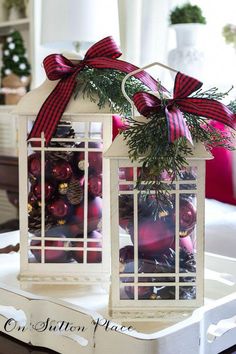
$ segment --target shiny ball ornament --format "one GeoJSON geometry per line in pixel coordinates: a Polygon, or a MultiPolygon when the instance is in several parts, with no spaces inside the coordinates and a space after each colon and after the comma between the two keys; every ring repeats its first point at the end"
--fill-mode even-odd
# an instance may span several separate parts
{"type": "Polygon", "coordinates": [[[28,158],[28,168],[29,174],[30,174],[35,177],[39,177],[41,173],[41,161],[40,154],[36,153],[32,153],[28,158]]]}
{"type": "Polygon", "coordinates": [[[52,177],[56,179],[57,180],[61,181],[65,181],[69,179],[71,177],[72,173],[72,169],[70,164],[66,161],[61,161],[63,162],[58,162],[53,165],[52,170],[52,177]]]}
{"type": "Polygon", "coordinates": [[[60,183],[58,186],[58,190],[59,194],[64,195],[67,193],[68,189],[68,183],[60,183]]]}
{"type": "MultiPolygon", "coordinates": [[[[100,221],[102,217],[102,200],[100,197],[96,197],[88,202],[87,228],[88,232],[88,233],[98,229],[98,226],[100,221]]],[[[84,203],[80,203],[74,210],[74,216],[70,226],[70,230],[73,236],[82,235],[84,231],[84,203]]]]}
{"type": "MultiPolygon", "coordinates": [[[[54,250],[46,249],[45,252],[45,263],[63,263],[67,262],[69,258],[68,256],[68,252],[61,248],[66,246],[65,242],[59,239],[60,240],[46,240],[45,243],[45,247],[56,247],[59,249],[52,249],[54,250]]],[[[31,249],[31,251],[35,258],[37,262],[41,263],[41,249],[31,249]]],[[[41,240],[32,240],[30,244],[32,246],[36,246],[40,247],[41,245],[41,240]]],[[[61,236],[62,239],[65,236],[61,236]]]]}
{"type": "MultiPolygon", "coordinates": [[[[52,196],[54,191],[54,187],[50,184],[51,183],[45,182],[45,200],[49,200],[52,196]]],[[[37,200],[41,201],[41,183],[38,183],[34,185],[33,184],[32,189],[33,193],[37,200]]]]}
{"type": "MultiPolygon", "coordinates": [[[[102,172],[102,152],[100,151],[88,151],[88,163],[86,166],[84,151],[79,151],[74,154],[74,159],[75,167],[79,173],[84,172],[85,168],[89,168],[89,171],[100,175],[102,172]]],[[[93,142],[89,142],[88,144],[88,148],[98,149],[102,149],[102,145],[101,143],[93,142]]],[[[80,148],[84,148],[84,142],[83,142],[76,146],[76,147],[80,148]]]]}
{"type": "MultiPolygon", "coordinates": [[[[153,286],[139,286],[138,289],[138,299],[150,299],[153,293],[153,286]]],[[[129,299],[134,299],[134,287],[132,286],[126,286],[125,285],[124,290],[129,299]]],[[[151,281],[147,278],[145,278],[144,282],[151,281]]]]}
{"type": "Polygon", "coordinates": [[[101,196],[102,192],[102,180],[101,176],[96,176],[90,175],[88,179],[88,190],[90,195],[94,197],[101,196]]]}
{"type": "MultiPolygon", "coordinates": [[[[102,236],[99,232],[95,231],[91,232],[93,233],[88,234],[88,238],[94,240],[92,241],[88,241],[87,246],[87,263],[101,263],[102,259],[102,254],[101,250],[88,250],[91,248],[97,248],[101,249],[102,247],[102,241],[101,243],[102,236]]],[[[76,251],[72,251],[72,258],[74,258],[78,263],[82,263],[83,261],[83,257],[84,251],[82,250],[74,250],[76,251]]],[[[76,247],[84,247],[84,243],[81,241],[77,241],[79,242],[73,242],[73,246],[76,247]]]]}
{"type": "Polygon", "coordinates": [[[180,199],[179,212],[180,231],[180,235],[181,237],[185,237],[192,233],[196,224],[196,219],[197,213],[195,205],[189,200],[187,199],[180,199]]]}
{"type": "Polygon", "coordinates": [[[181,248],[190,253],[193,253],[194,251],[194,245],[190,235],[188,235],[188,236],[180,238],[179,244],[180,248],[181,248]]]}
{"type": "MultiPolygon", "coordinates": [[[[165,249],[173,246],[175,239],[174,229],[169,228],[168,223],[160,219],[154,221],[151,219],[143,219],[138,226],[138,243],[139,251],[147,255],[154,255],[160,252],[165,249]]],[[[131,232],[131,237],[133,241],[133,232],[131,232]]]]}
{"type": "Polygon", "coordinates": [[[58,199],[58,200],[53,201],[48,207],[49,212],[56,218],[63,218],[67,216],[69,212],[69,206],[67,202],[62,199],[58,199]]]}

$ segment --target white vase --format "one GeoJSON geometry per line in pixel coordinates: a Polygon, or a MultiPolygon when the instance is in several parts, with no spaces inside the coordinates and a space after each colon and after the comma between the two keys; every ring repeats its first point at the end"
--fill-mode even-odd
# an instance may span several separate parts
{"type": "Polygon", "coordinates": [[[18,9],[14,7],[12,7],[9,11],[9,16],[8,20],[10,21],[14,21],[20,19],[21,17],[21,15],[18,9]]]}
{"type": "Polygon", "coordinates": [[[177,47],[169,52],[168,57],[168,63],[171,67],[188,75],[201,79],[203,74],[204,60],[204,52],[201,48],[201,39],[205,29],[205,25],[201,24],[189,23],[191,24],[179,24],[171,26],[176,32],[176,41],[177,47]]]}

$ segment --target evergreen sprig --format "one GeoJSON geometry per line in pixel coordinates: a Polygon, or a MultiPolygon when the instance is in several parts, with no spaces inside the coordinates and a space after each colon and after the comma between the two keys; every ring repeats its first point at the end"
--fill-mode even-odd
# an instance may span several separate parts
{"type": "MultiPolygon", "coordinates": [[[[89,98],[93,102],[97,102],[98,107],[102,109],[107,103],[112,113],[116,113],[121,115],[125,117],[130,117],[131,113],[131,107],[129,102],[125,98],[121,90],[121,84],[126,74],[117,70],[109,69],[98,69],[86,67],[77,75],[77,81],[75,89],[75,99],[81,94],[85,97],[89,98]]],[[[126,82],[126,92],[131,98],[135,92],[143,91],[147,91],[148,89],[141,81],[131,76],[126,82]]]]}
{"type": "MultiPolygon", "coordinates": [[[[160,90],[160,97],[162,109],[161,113],[157,113],[148,118],[141,121],[134,119],[131,115],[131,108],[121,91],[121,83],[126,74],[117,70],[107,69],[97,69],[86,67],[78,74],[75,92],[75,98],[82,94],[84,98],[87,97],[101,108],[108,104],[110,108],[111,112],[120,114],[124,117],[128,123],[128,127],[122,133],[129,147],[129,154],[132,162],[138,161],[142,166],[141,172],[138,176],[136,187],[145,198],[152,190],[156,193],[157,207],[154,212],[156,217],[160,210],[171,207],[171,202],[170,191],[173,187],[172,182],[176,179],[181,179],[183,169],[188,165],[187,159],[191,157],[192,153],[192,149],[186,138],[181,138],[172,143],[168,142],[168,128],[164,110],[166,105],[166,99],[160,90]],[[169,182],[163,181],[163,174],[169,175],[169,182]]],[[[233,135],[230,128],[223,132],[219,129],[206,118],[196,116],[192,114],[184,113],[184,117],[189,128],[194,141],[203,143],[209,151],[214,147],[224,147],[228,149],[233,149],[232,142],[233,135]]],[[[229,92],[221,93],[216,87],[205,91],[200,89],[190,96],[193,97],[221,100],[227,96],[229,92]]],[[[135,92],[144,91],[150,90],[136,78],[132,77],[126,81],[126,91],[131,99],[135,92]]],[[[229,108],[233,108],[236,110],[235,102],[230,104],[229,108]]]]}

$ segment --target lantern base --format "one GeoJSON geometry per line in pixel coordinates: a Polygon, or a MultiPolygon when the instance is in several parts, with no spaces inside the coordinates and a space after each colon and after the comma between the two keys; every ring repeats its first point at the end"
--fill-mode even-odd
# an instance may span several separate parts
{"type": "Polygon", "coordinates": [[[110,280],[110,275],[107,273],[92,274],[88,274],[84,273],[83,275],[74,273],[72,274],[57,274],[59,275],[51,274],[39,274],[41,273],[35,274],[23,272],[18,274],[18,279],[20,282],[21,289],[25,289],[32,285],[55,285],[59,284],[72,285],[95,285],[100,284],[108,293],[110,280]]]}
{"type": "Polygon", "coordinates": [[[128,321],[143,321],[141,322],[149,321],[153,321],[163,323],[168,323],[168,326],[184,320],[192,315],[193,311],[199,307],[197,305],[196,307],[182,308],[176,308],[171,309],[170,307],[166,308],[163,307],[158,309],[157,307],[150,307],[146,309],[140,308],[132,308],[134,309],[128,308],[113,308],[109,310],[109,314],[114,320],[122,323],[128,321]]]}

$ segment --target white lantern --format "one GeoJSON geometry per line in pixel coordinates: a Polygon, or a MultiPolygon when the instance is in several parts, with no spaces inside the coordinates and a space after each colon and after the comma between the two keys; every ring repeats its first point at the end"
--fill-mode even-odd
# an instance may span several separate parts
{"type": "Polygon", "coordinates": [[[32,138],[27,143],[27,137],[30,131],[42,104],[55,87],[58,82],[46,80],[42,86],[30,92],[21,100],[16,109],[16,113],[19,117],[19,160],[20,182],[20,232],[21,262],[19,278],[22,284],[33,283],[69,283],[73,284],[84,283],[88,284],[97,283],[103,284],[109,282],[110,272],[110,249],[109,244],[110,228],[109,221],[110,217],[109,204],[109,161],[103,159],[103,151],[110,146],[112,139],[112,115],[108,107],[99,110],[97,104],[81,97],[75,100],[71,98],[59,124],[56,133],[48,146],[45,145],[43,133],[41,138],[32,138]]]}
{"type": "MultiPolygon", "coordinates": [[[[139,318],[143,320],[153,318],[157,320],[180,320],[187,313],[203,304],[204,231],[205,166],[205,160],[212,157],[201,144],[196,144],[192,149],[192,154],[187,167],[183,168],[178,179],[172,181],[167,173],[163,172],[162,182],[169,187],[169,198],[170,205],[154,214],[157,208],[155,190],[145,191],[145,178],[143,178],[141,191],[134,188],[141,170],[141,164],[131,161],[129,157],[129,148],[123,136],[119,134],[105,154],[110,161],[111,215],[111,249],[112,263],[111,268],[110,313],[114,318],[130,319],[139,318]]],[[[135,120],[141,122],[148,121],[144,116],[135,116],[135,120]]],[[[126,78],[141,70],[137,70],[126,76],[123,82],[123,89],[126,78]]],[[[127,99],[132,102],[123,91],[127,99]]]]}

